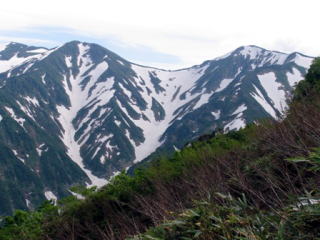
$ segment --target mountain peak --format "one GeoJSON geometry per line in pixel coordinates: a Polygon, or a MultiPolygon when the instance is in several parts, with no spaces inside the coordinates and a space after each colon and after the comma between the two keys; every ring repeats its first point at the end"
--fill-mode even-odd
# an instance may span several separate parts
{"type": "Polygon", "coordinates": [[[25,44],[16,42],[12,41],[8,43],[7,46],[18,46],[29,47],[25,44]]]}
{"type": "Polygon", "coordinates": [[[241,57],[250,61],[258,61],[258,59],[263,59],[265,63],[270,62],[268,61],[269,59],[271,64],[280,64],[284,63],[285,60],[289,54],[287,54],[280,52],[268,50],[264,48],[254,45],[244,45],[246,46],[241,46],[230,52],[220,57],[214,59],[212,60],[216,61],[224,59],[231,57],[237,57],[241,56],[241,57]]]}
{"type": "Polygon", "coordinates": [[[260,50],[269,51],[265,49],[256,45],[243,45],[245,46],[241,46],[238,48],[236,49],[254,50],[260,50]]]}
{"type": "Polygon", "coordinates": [[[260,55],[264,55],[272,53],[286,55],[288,55],[283,53],[277,52],[273,52],[273,51],[262,48],[255,45],[248,45],[246,46],[242,46],[236,49],[233,53],[235,54],[239,54],[245,56],[243,57],[248,57],[251,59],[255,59],[260,55]]]}
{"type": "MultiPolygon", "coordinates": [[[[18,188],[20,199],[4,191],[3,196],[8,196],[8,202],[12,202],[12,208],[36,206],[38,200],[55,195],[59,197],[68,194],[69,185],[90,183],[100,186],[106,179],[142,160],[151,158],[151,154],[168,153],[203,134],[211,132],[218,128],[228,131],[240,128],[258,118],[269,117],[277,118],[281,114],[282,108],[294,85],[302,78],[312,59],[293,55],[289,60],[287,55],[269,51],[253,45],[240,47],[221,60],[208,61],[204,64],[175,71],[169,71],[132,64],[100,45],[78,41],[72,41],[50,50],[27,46],[17,43],[11,43],[8,48],[0,53],[0,98],[2,102],[0,109],[0,149],[7,149],[5,160],[9,167],[20,173],[22,168],[29,177],[27,181],[22,174],[15,176],[8,175],[5,180],[0,179],[0,185],[7,182],[11,184],[8,191],[13,187],[18,188]],[[26,180],[31,187],[23,189],[26,180]],[[29,193],[38,191],[34,198],[29,193]],[[16,141],[22,137],[24,141],[16,141]],[[20,200],[25,198],[25,203],[20,200]]],[[[4,205],[0,204],[0,214],[8,208],[4,205]]]]}
{"type": "Polygon", "coordinates": [[[23,48],[28,46],[20,43],[14,42],[8,42],[10,43],[1,44],[0,47],[0,51],[3,51],[8,49],[9,48],[23,48]]]}

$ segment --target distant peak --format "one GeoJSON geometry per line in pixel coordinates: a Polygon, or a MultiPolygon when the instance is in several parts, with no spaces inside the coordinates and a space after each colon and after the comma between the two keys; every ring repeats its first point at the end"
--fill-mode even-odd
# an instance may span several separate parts
{"type": "Polygon", "coordinates": [[[24,44],[16,42],[9,42],[7,45],[7,47],[29,47],[25,44],[24,44]]]}
{"type": "Polygon", "coordinates": [[[254,50],[258,50],[256,49],[261,50],[267,50],[263,48],[255,45],[244,45],[246,46],[242,46],[237,49],[243,49],[254,50]]]}
{"type": "Polygon", "coordinates": [[[8,48],[24,47],[26,47],[26,45],[20,43],[14,42],[7,42],[9,43],[0,44],[0,51],[2,51],[8,48]]]}
{"type": "Polygon", "coordinates": [[[65,46],[68,47],[78,47],[79,45],[92,47],[93,46],[99,46],[100,48],[104,48],[104,47],[94,43],[85,42],[76,40],[72,40],[72,41],[67,42],[62,45],[61,47],[65,46]]]}
{"type": "Polygon", "coordinates": [[[222,56],[216,58],[213,60],[219,60],[224,59],[228,57],[238,55],[240,54],[246,56],[246,55],[250,55],[251,56],[252,54],[256,55],[262,53],[260,52],[269,51],[265,49],[255,45],[247,45],[245,46],[241,46],[230,52],[222,56]]]}
{"type": "Polygon", "coordinates": [[[252,51],[264,53],[265,52],[270,52],[278,54],[283,54],[288,55],[288,54],[283,52],[266,49],[255,45],[244,45],[246,46],[242,46],[233,51],[235,53],[239,52],[244,53],[252,52],[252,51]]]}
{"type": "Polygon", "coordinates": [[[256,53],[260,52],[269,51],[265,49],[257,46],[255,45],[245,45],[247,46],[242,46],[238,48],[233,52],[236,53],[246,54],[254,52],[256,53]]]}
{"type": "Polygon", "coordinates": [[[63,45],[77,45],[81,43],[84,43],[77,40],[73,40],[71,41],[67,42],[63,45]]]}

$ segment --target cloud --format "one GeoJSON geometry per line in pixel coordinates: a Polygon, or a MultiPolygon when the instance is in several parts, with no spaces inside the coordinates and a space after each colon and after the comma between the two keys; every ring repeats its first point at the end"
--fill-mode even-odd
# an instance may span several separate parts
{"type": "Polygon", "coordinates": [[[149,47],[136,44],[127,44],[111,36],[97,37],[87,34],[82,33],[73,29],[53,27],[35,27],[33,28],[26,28],[19,32],[13,31],[0,31],[0,42],[4,43],[12,41],[24,43],[29,45],[40,46],[44,46],[48,48],[56,47],[57,46],[73,40],[79,40],[85,42],[96,43],[101,45],[130,61],[140,64],[152,66],[159,66],[167,68],[177,68],[181,63],[181,59],[177,56],[156,51],[149,47]]]}
{"type": "Polygon", "coordinates": [[[55,46],[59,43],[50,40],[42,39],[33,38],[23,37],[4,36],[3,36],[0,36],[0,41],[1,43],[16,42],[23,43],[29,45],[44,46],[53,45],[55,46]]]}
{"type": "Polygon", "coordinates": [[[319,5],[318,0],[310,0],[303,4],[298,1],[278,1],[274,0],[264,1],[245,0],[241,1],[233,0],[224,1],[206,0],[191,1],[171,0],[154,1],[146,0],[111,0],[107,1],[93,0],[89,2],[81,0],[71,0],[65,1],[57,0],[50,5],[38,0],[21,1],[15,0],[3,2],[0,12],[0,30],[20,32],[23,39],[23,34],[29,38],[35,38],[40,33],[27,34],[29,29],[48,31],[47,37],[42,36],[38,39],[59,42],[76,36],[111,45],[114,51],[121,49],[132,55],[131,61],[148,61],[153,53],[155,57],[149,61],[154,62],[160,67],[164,60],[171,61],[172,66],[183,67],[201,63],[202,61],[222,55],[242,45],[252,44],[271,49],[282,51],[300,51],[310,55],[320,55],[319,46],[320,36],[311,26],[317,22],[319,5]],[[144,48],[149,53],[148,58],[138,60],[140,56],[137,51],[144,48]],[[55,35],[53,29],[59,30],[55,35]],[[58,29],[68,30],[63,32],[58,29]]]}

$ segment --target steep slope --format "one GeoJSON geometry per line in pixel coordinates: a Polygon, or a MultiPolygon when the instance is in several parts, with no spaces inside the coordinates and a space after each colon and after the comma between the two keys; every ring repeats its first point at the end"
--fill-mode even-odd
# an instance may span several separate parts
{"type": "Polygon", "coordinates": [[[48,49],[40,47],[36,47],[28,46],[23,44],[12,42],[11,43],[1,46],[0,47],[0,73],[3,72],[10,70],[16,66],[18,66],[22,64],[23,63],[30,63],[34,61],[43,53],[48,51],[48,49]]]}
{"type": "Polygon", "coordinates": [[[146,158],[158,148],[158,152],[172,152],[194,138],[214,130],[219,127],[226,131],[238,129],[248,123],[260,118],[268,117],[279,118],[286,105],[286,101],[295,83],[302,79],[313,58],[297,53],[287,54],[269,51],[255,46],[241,47],[224,56],[190,68],[174,71],[169,71],[137,65],[129,62],[99,45],[73,41],[54,49],[49,50],[17,44],[8,44],[0,54],[3,60],[0,64],[0,85],[1,114],[0,131],[0,148],[4,157],[1,161],[4,180],[0,180],[0,190],[7,194],[0,199],[1,213],[7,209],[32,207],[45,198],[60,197],[68,194],[68,187],[76,183],[100,185],[106,183],[106,178],[146,158]]]}
{"type": "Polygon", "coordinates": [[[320,184],[319,179],[320,159],[320,127],[318,123],[320,119],[320,58],[316,58],[303,81],[298,84],[286,116],[280,121],[265,121],[255,125],[249,125],[244,129],[223,134],[219,133],[213,137],[207,136],[194,141],[170,157],[157,159],[150,164],[142,168],[133,175],[122,173],[114,178],[112,182],[99,190],[80,188],[76,190],[83,198],[70,197],[60,202],[55,206],[47,202],[35,211],[18,211],[11,217],[5,218],[0,226],[0,239],[60,240],[79,239],[99,240],[104,239],[146,239],[200,239],[204,240],[217,239],[317,239],[320,233],[319,228],[315,227],[320,224],[320,184]]]}
{"type": "Polygon", "coordinates": [[[287,106],[286,100],[290,97],[294,86],[298,81],[302,79],[311,63],[313,59],[297,53],[286,54],[268,51],[259,47],[251,46],[239,48],[224,57],[209,61],[201,65],[208,65],[205,73],[188,92],[191,95],[201,92],[199,99],[192,100],[182,107],[178,108],[176,121],[168,128],[162,138],[165,142],[165,145],[169,147],[175,144],[180,148],[185,143],[180,139],[193,139],[199,136],[199,133],[209,133],[218,127],[225,131],[238,129],[246,124],[258,119],[268,117],[279,118],[287,106]]]}

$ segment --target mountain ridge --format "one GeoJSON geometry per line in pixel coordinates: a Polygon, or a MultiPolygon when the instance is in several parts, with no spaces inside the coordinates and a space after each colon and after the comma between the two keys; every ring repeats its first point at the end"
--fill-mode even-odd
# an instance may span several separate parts
{"type": "Polygon", "coordinates": [[[298,54],[304,57],[310,58],[314,58],[313,56],[307,55],[297,51],[289,53],[284,52],[282,51],[272,50],[252,44],[247,45],[243,45],[227,53],[220,56],[214,57],[211,59],[203,60],[202,64],[197,64],[180,68],[176,69],[169,69],[158,67],[157,67],[150,65],[139,64],[132,61],[127,60],[122,57],[106,47],[103,46],[96,43],[92,43],[83,41],[76,40],[72,40],[52,48],[48,48],[40,46],[28,45],[23,43],[15,42],[10,42],[2,44],[0,44],[0,51],[3,51],[7,45],[14,44],[16,44],[24,46],[29,48],[40,49],[44,49],[48,51],[52,50],[56,50],[63,46],[67,44],[78,43],[92,44],[95,45],[99,46],[111,52],[121,58],[127,62],[138,66],[152,68],[156,70],[160,70],[172,72],[173,71],[177,71],[184,70],[203,65],[204,63],[221,59],[226,58],[224,57],[238,50],[238,49],[247,48],[253,48],[259,49],[270,52],[283,54],[287,55],[298,54]]]}
{"type": "MultiPolygon", "coordinates": [[[[37,54],[42,48],[32,47],[36,52],[4,72],[0,73],[0,98],[2,102],[0,113],[4,118],[0,123],[0,148],[8,148],[6,167],[18,171],[21,166],[13,167],[12,163],[18,161],[33,178],[26,185],[38,185],[36,195],[31,198],[29,193],[34,191],[34,187],[19,190],[19,203],[15,203],[10,208],[35,206],[46,196],[64,197],[69,193],[69,186],[76,184],[86,184],[103,185],[109,177],[148,157],[153,153],[172,152],[180,148],[188,141],[218,128],[228,131],[238,129],[255,120],[266,117],[279,118],[296,81],[301,80],[313,58],[295,54],[278,53],[254,46],[240,47],[222,57],[206,61],[199,65],[179,70],[163,70],[131,63],[100,45],[73,41],[37,54]],[[26,148],[25,144],[17,140],[21,134],[27,138],[30,145],[26,148]],[[5,129],[1,128],[1,124],[8,124],[5,129]],[[10,136],[8,140],[3,136],[10,136]]],[[[15,180],[11,184],[17,184],[22,180],[15,180]]],[[[13,179],[7,174],[9,182],[13,179]]],[[[7,187],[2,190],[8,192],[7,187]]]]}

